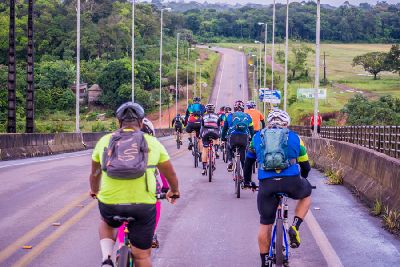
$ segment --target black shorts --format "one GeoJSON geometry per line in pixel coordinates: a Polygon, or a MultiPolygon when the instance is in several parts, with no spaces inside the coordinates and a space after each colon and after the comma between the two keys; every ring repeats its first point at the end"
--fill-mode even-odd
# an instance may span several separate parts
{"type": "Polygon", "coordinates": [[[186,132],[188,133],[192,133],[194,131],[196,132],[196,136],[198,139],[200,135],[201,123],[199,122],[188,122],[187,126],[186,127],[186,132]]]}
{"type": "Polygon", "coordinates": [[[240,149],[246,149],[248,144],[248,135],[244,134],[237,134],[235,135],[231,135],[228,140],[229,145],[231,149],[237,147],[240,149]]]}
{"type": "Polygon", "coordinates": [[[259,189],[257,199],[257,203],[258,209],[260,216],[260,224],[269,225],[274,223],[278,204],[279,204],[279,200],[276,195],[278,193],[285,193],[288,197],[296,200],[305,198],[311,195],[312,187],[308,180],[299,176],[292,176],[290,177],[276,178],[270,179],[266,179],[260,180],[259,185],[259,189]]]}
{"type": "Polygon", "coordinates": [[[203,147],[208,147],[210,143],[210,139],[216,140],[219,139],[220,135],[219,129],[216,129],[202,128],[201,132],[201,136],[203,145],[203,147]]]}
{"type": "Polygon", "coordinates": [[[129,233],[129,239],[132,245],[137,248],[144,250],[150,249],[152,245],[152,241],[155,229],[156,221],[156,204],[137,204],[115,205],[105,204],[99,201],[99,210],[102,217],[105,222],[111,227],[116,228],[120,227],[122,223],[114,220],[113,216],[131,217],[136,220],[128,224],[129,233]]]}
{"type": "MultiPolygon", "coordinates": [[[[319,126],[317,126],[317,133],[320,133],[321,127],[319,126]]],[[[311,126],[311,131],[314,131],[314,126],[311,126]]]]}
{"type": "Polygon", "coordinates": [[[175,124],[175,131],[181,133],[183,132],[183,128],[182,125],[176,126],[175,124]]]}

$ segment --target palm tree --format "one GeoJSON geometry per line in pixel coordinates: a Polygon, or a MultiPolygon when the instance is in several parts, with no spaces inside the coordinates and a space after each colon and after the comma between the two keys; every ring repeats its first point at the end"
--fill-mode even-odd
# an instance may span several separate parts
{"type": "Polygon", "coordinates": [[[34,105],[34,54],[33,31],[33,12],[34,0],[29,0],[28,13],[28,35],[27,58],[27,76],[26,111],[26,133],[33,133],[35,129],[34,120],[34,110],[35,112],[34,105]]]}
{"type": "Polygon", "coordinates": [[[8,116],[7,133],[15,133],[16,131],[16,74],[15,41],[15,0],[10,0],[10,12],[9,35],[9,39],[8,62],[8,116]]]}

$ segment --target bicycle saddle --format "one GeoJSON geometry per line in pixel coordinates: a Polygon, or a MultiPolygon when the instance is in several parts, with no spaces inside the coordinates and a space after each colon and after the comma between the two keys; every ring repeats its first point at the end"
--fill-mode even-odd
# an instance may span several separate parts
{"type": "Polygon", "coordinates": [[[119,216],[115,216],[112,218],[116,221],[121,222],[129,222],[127,223],[135,221],[135,219],[131,217],[123,217],[119,216]]]}

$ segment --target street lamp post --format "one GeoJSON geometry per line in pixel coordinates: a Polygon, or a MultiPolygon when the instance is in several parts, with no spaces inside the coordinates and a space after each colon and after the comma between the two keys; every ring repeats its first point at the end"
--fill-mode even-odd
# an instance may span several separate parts
{"type": "Polygon", "coordinates": [[[165,8],[160,10],[161,11],[160,26],[160,56],[159,75],[160,80],[159,83],[159,126],[161,129],[162,117],[161,119],[162,113],[162,69],[163,43],[163,12],[164,10],[168,11],[172,9],[168,8],[165,8]]]}
{"type": "Polygon", "coordinates": [[[179,39],[180,33],[177,33],[177,39],[176,56],[176,78],[175,89],[175,93],[176,111],[176,116],[178,113],[178,92],[179,94],[178,87],[178,73],[179,55],[179,39]]]}
{"type": "Polygon", "coordinates": [[[132,0],[132,46],[132,52],[131,50],[132,58],[132,78],[131,76],[132,84],[132,102],[135,102],[135,61],[135,0],[132,0]]]}
{"type": "Polygon", "coordinates": [[[199,92],[200,100],[202,99],[202,68],[201,64],[199,68],[200,70],[200,77],[199,86],[200,84],[199,90],[200,94],[199,92]]]}
{"type": "Polygon", "coordinates": [[[188,50],[187,65],[187,78],[186,95],[186,103],[188,109],[189,90],[189,71],[190,55],[190,50],[194,49],[189,47],[188,46],[188,50]]]}
{"type": "Polygon", "coordinates": [[[287,108],[287,103],[288,77],[288,50],[289,36],[289,32],[288,30],[289,26],[289,22],[288,17],[289,19],[289,0],[287,0],[286,20],[286,30],[285,49],[285,67],[284,94],[284,109],[286,112],[287,108]]]}
{"type": "Polygon", "coordinates": [[[76,121],[76,128],[75,130],[77,133],[80,132],[80,113],[79,115],[80,103],[80,0],[77,0],[77,43],[76,62],[76,66],[77,64],[76,71],[76,121]]]}
{"type": "Polygon", "coordinates": [[[317,0],[317,13],[316,34],[316,48],[315,69],[315,92],[314,119],[314,127],[313,136],[318,136],[317,130],[318,114],[318,104],[319,82],[319,78],[320,52],[320,0],[317,0]]]}
{"type": "Polygon", "coordinates": [[[197,58],[194,63],[194,86],[193,91],[194,89],[194,94],[193,94],[195,98],[197,95],[197,80],[196,82],[197,78],[197,58]]]}
{"type": "Polygon", "coordinates": [[[271,60],[271,69],[272,67],[271,76],[271,90],[274,90],[274,68],[275,62],[274,64],[275,46],[275,15],[276,11],[275,4],[276,1],[274,0],[273,3],[273,14],[272,37],[272,43],[271,60]]]}

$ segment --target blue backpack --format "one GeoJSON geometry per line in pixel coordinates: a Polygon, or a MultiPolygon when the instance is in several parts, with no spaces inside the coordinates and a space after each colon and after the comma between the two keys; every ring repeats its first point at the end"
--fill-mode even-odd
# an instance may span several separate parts
{"type": "Polygon", "coordinates": [[[248,115],[246,113],[242,112],[239,111],[232,114],[232,125],[230,128],[232,133],[233,132],[237,132],[239,133],[248,134],[248,129],[251,122],[248,115]]]}
{"type": "Polygon", "coordinates": [[[190,112],[195,115],[200,116],[202,115],[202,105],[198,103],[193,103],[195,104],[192,104],[190,108],[190,112]]]}
{"type": "Polygon", "coordinates": [[[273,170],[277,171],[285,169],[290,166],[290,162],[288,158],[288,144],[289,130],[286,128],[282,129],[278,128],[274,128],[272,129],[263,129],[260,134],[261,140],[261,144],[263,160],[261,168],[264,170],[273,170]]]}

